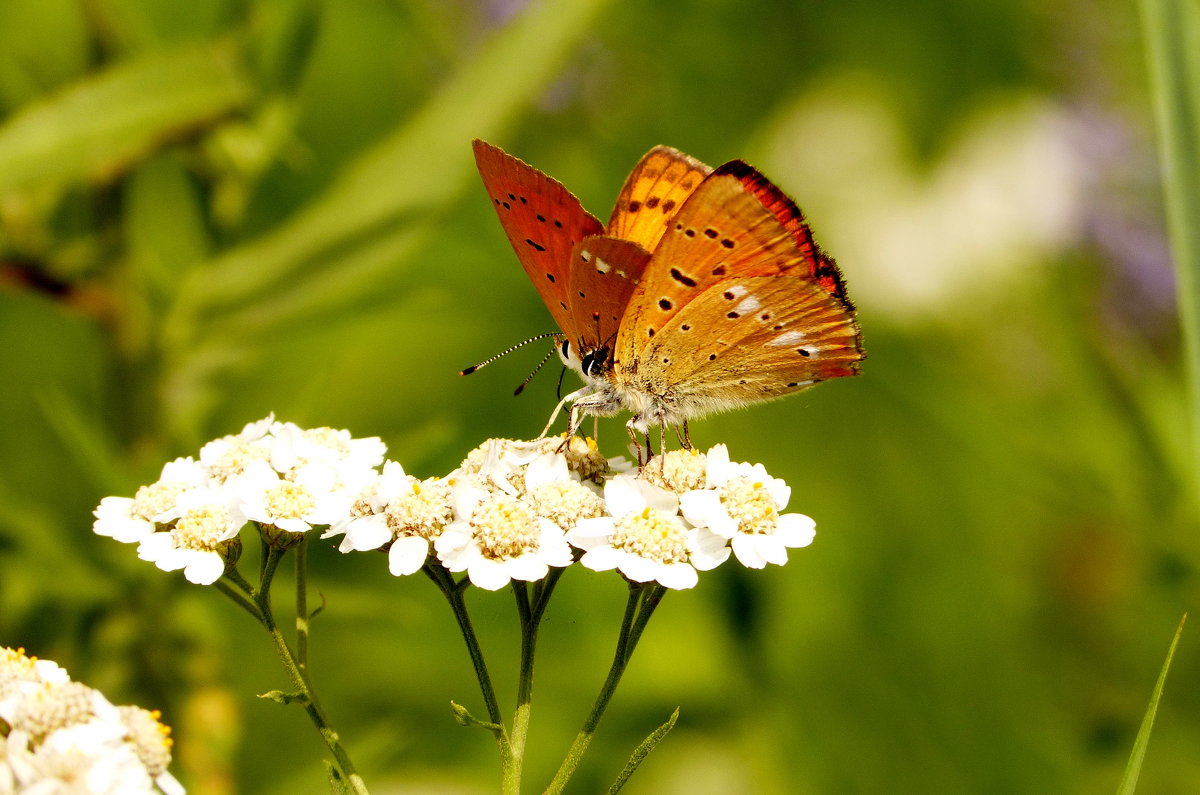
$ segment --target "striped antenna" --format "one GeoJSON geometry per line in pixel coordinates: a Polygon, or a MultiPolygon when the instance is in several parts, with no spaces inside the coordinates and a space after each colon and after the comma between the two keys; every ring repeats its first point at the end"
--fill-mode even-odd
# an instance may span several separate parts
{"type": "Polygon", "coordinates": [[[551,332],[532,337],[516,344],[485,360],[475,365],[466,368],[460,371],[460,375],[469,375],[510,353],[530,343],[548,338],[562,338],[561,332],[551,332]]]}

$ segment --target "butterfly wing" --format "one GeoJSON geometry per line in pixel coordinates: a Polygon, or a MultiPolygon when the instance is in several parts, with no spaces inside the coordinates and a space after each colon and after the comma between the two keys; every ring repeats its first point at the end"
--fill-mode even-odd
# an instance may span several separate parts
{"type": "Polygon", "coordinates": [[[827,378],[853,374],[863,356],[858,328],[837,267],[816,245],[798,207],[760,173],[739,160],[718,167],[682,204],[655,250],[622,321],[616,350],[617,380],[628,389],[662,397],[691,401],[696,409],[685,412],[687,416],[782,395],[827,378]]]}
{"type": "Polygon", "coordinates": [[[611,236],[635,242],[648,251],[653,251],[669,225],[674,213],[712,170],[707,165],[671,147],[657,146],[644,156],[629,175],[620,193],[607,226],[607,233],[611,236]]]}
{"type": "Polygon", "coordinates": [[[633,242],[607,236],[593,236],[582,239],[573,249],[568,283],[574,326],[579,337],[571,342],[578,342],[583,354],[604,346],[613,349],[622,316],[651,256],[650,252],[633,242]]]}
{"type": "Polygon", "coordinates": [[[737,279],[708,288],[665,324],[639,353],[633,368],[621,376],[637,390],[665,396],[682,416],[695,416],[790,394],[824,380],[855,374],[864,355],[857,323],[845,304],[808,276],[781,274],[737,279]]]}
{"type": "Polygon", "coordinates": [[[497,147],[478,139],[472,142],[477,166],[485,187],[492,200],[503,228],[519,260],[561,330],[570,338],[576,337],[568,285],[572,251],[576,243],[586,237],[604,233],[600,221],[584,210],[578,199],[560,183],[497,147]]]}
{"type": "Polygon", "coordinates": [[[854,310],[847,299],[835,264],[818,249],[799,209],[773,185],[769,194],[757,186],[770,185],[766,178],[740,160],[720,166],[691,194],[678,211],[661,240],[623,318],[618,350],[625,358],[634,357],[659,329],[707,289],[730,279],[790,273],[809,276],[820,288],[844,303],[848,312],[854,310]],[[760,196],[769,197],[771,204],[766,204],[760,196]]]}

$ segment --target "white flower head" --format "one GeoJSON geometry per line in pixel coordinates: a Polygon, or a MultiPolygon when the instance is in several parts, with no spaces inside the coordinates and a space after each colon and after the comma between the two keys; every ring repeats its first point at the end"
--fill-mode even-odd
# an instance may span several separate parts
{"type": "Polygon", "coordinates": [[[272,438],[268,435],[276,422],[272,414],[261,420],[247,424],[240,433],[221,437],[204,445],[199,452],[199,460],[219,483],[242,475],[253,461],[270,460],[272,438]]]}
{"type": "Polygon", "coordinates": [[[682,514],[695,526],[709,529],[713,533],[729,540],[734,554],[743,565],[752,568],[763,568],[768,562],[781,565],[787,562],[787,548],[807,547],[815,537],[815,523],[810,517],[800,514],[779,514],[787,505],[791,490],[783,480],[771,477],[761,464],[731,463],[725,445],[717,445],[708,453],[706,481],[708,488],[691,490],[680,495],[682,514]]]}
{"type": "Polygon", "coordinates": [[[458,519],[446,526],[434,542],[437,555],[446,569],[452,572],[466,571],[472,584],[487,590],[497,590],[513,580],[534,581],[545,578],[550,566],[560,567],[570,565],[574,558],[561,530],[554,522],[541,516],[523,499],[466,482],[456,486],[454,498],[458,519]]]}
{"type": "Polygon", "coordinates": [[[351,509],[351,516],[330,528],[322,537],[345,533],[339,549],[343,552],[388,548],[390,572],[397,577],[420,571],[431,551],[431,543],[454,518],[453,488],[445,478],[420,480],[405,473],[399,462],[387,461],[377,479],[361,493],[351,509]]]}
{"type": "Polygon", "coordinates": [[[322,465],[333,471],[335,484],[339,488],[355,490],[366,482],[383,461],[386,447],[378,437],[353,438],[348,430],[339,430],[327,427],[304,429],[290,422],[274,423],[271,429],[272,437],[269,454],[270,462],[275,471],[291,476],[307,466],[322,465]]]}
{"type": "Polygon", "coordinates": [[[641,477],[653,484],[678,494],[691,490],[705,487],[707,472],[707,456],[693,448],[672,450],[654,457],[642,468],[641,477]]]}
{"type": "Polygon", "coordinates": [[[180,495],[205,483],[208,477],[206,469],[192,458],[179,458],[164,465],[159,478],[155,483],[140,487],[133,498],[117,497],[113,496],[104,498],[94,512],[96,519],[93,528],[95,533],[126,543],[139,542],[158,529],[158,525],[171,516],[180,495]]]}
{"type": "Polygon", "coordinates": [[[107,795],[184,795],[184,790],[167,770],[170,760],[169,730],[158,722],[158,714],[135,707],[114,707],[100,692],[72,680],[56,665],[24,656],[21,650],[0,649],[0,701],[6,736],[0,737],[0,793],[107,795]],[[40,673],[51,674],[43,680],[40,673]]]}
{"type": "Polygon", "coordinates": [[[237,535],[248,519],[237,499],[227,488],[211,486],[194,489],[179,496],[171,513],[175,516],[168,529],[150,534],[141,540],[138,547],[138,557],[153,563],[164,571],[184,570],[185,578],[196,584],[213,584],[224,572],[226,563],[235,558],[239,550],[237,535]]]}
{"type": "Polygon", "coordinates": [[[332,525],[348,517],[353,500],[347,493],[337,488],[335,471],[329,467],[316,463],[305,464],[289,477],[283,476],[264,461],[253,461],[237,481],[241,499],[241,507],[247,519],[298,536],[318,525],[332,525]]]}
{"type": "Polygon", "coordinates": [[[678,499],[673,493],[631,475],[621,473],[606,482],[604,494],[610,516],[581,519],[567,535],[569,542],[585,551],[580,563],[596,571],[617,569],[627,578],[636,582],[656,581],[669,589],[692,588],[698,581],[697,570],[708,570],[718,565],[729,555],[725,541],[706,530],[691,528],[678,517],[678,499]]]}

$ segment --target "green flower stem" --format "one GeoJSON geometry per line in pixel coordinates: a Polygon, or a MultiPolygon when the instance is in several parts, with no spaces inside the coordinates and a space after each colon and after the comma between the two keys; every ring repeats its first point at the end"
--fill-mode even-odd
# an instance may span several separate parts
{"type": "Polygon", "coordinates": [[[575,771],[588,747],[600,720],[618,685],[646,625],[667,591],[664,587],[656,583],[631,583],[629,585],[629,596],[613,661],[606,680],[588,717],[551,782],[545,792],[549,794],[561,793],[575,771]]]}
{"type": "MultiPolygon", "coordinates": [[[[427,563],[422,570],[438,587],[446,598],[453,612],[468,650],[481,691],[488,715],[487,728],[493,733],[500,755],[503,781],[508,782],[513,774],[514,759],[508,734],[504,726],[495,692],[485,660],[466,607],[464,593],[470,582],[465,578],[457,584],[447,570],[437,563],[427,563]]],[[[477,725],[485,725],[478,721],[473,721],[477,725]]]]}
{"type": "Polygon", "coordinates": [[[276,646],[276,650],[293,684],[302,696],[301,700],[308,715],[334,758],[334,763],[342,779],[357,795],[368,795],[367,788],[341,743],[339,734],[330,724],[320,703],[306,671],[300,666],[282,633],[274,623],[273,618],[268,615],[269,631],[276,646]]]}
{"type": "Polygon", "coordinates": [[[308,665],[309,617],[307,606],[307,561],[308,537],[306,533],[295,551],[295,582],[296,594],[295,599],[296,605],[295,614],[297,638],[296,643],[296,653],[297,663],[302,671],[307,671],[308,665]]]}
{"type": "Polygon", "coordinates": [[[519,791],[531,709],[534,656],[538,626],[531,607],[528,582],[513,581],[511,586],[516,600],[521,627],[521,642],[517,702],[513,720],[511,738],[511,751],[513,762],[503,783],[502,791],[516,795],[519,791]]]}
{"type": "MultiPolygon", "coordinates": [[[[299,693],[305,709],[334,758],[334,763],[342,781],[357,795],[369,795],[366,786],[341,743],[339,734],[330,724],[318,699],[307,670],[306,662],[292,651],[276,623],[271,606],[270,587],[274,574],[286,551],[270,547],[265,552],[260,568],[261,581],[258,590],[249,584],[233,566],[226,569],[225,576],[238,590],[221,580],[216,583],[220,590],[253,615],[271,635],[278,655],[293,685],[299,693]]],[[[305,610],[306,598],[303,594],[306,583],[306,570],[298,568],[297,573],[297,611],[305,610]]],[[[300,636],[306,650],[307,644],[307,614],[297,613],[298,628],[303,624],[300,636]]],[[[298,553],[298,567],[306,562],[298,553]]],[[[300,543],[298,552],[306,549],[306,543],[300,543]]]]}
{"type": "MultiPolygon", "coordinates": [[[[229,583],[218,579],[214,584],[218,590],[222,592],[240,607],[254,617],[256,621],[262,622],[261,612],[252,596],[248,596],[252,591],[239,590],[232,587],[229,583]]],[[[227,571],[225,577],[232,579],[227,571]]]]}

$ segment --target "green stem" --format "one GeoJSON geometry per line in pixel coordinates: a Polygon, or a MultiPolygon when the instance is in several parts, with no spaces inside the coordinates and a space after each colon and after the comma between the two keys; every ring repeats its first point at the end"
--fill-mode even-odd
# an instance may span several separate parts
{"type": "Polygon", "coordinates": [[[341,778],[357,795],[368,795],[368,791],[362,778],[357,772],[348,754],[342,744],[338,733],[330,724],[323,709],[320,704],[307,672],[301,667],[279,628],[275,625],[272,617],[267,616],[268,628],[276,647],[277,652],[294,686],[304,696],[301,700],[307,713],[332,755],[341,778]]]}
{"type": "Polygon", "coordinates": [[[493,734],[501,756],[502,777],[506,777],[513,762],[510,742],[504,726],[495,692],[482,650],[470,619],[465,602],[464,592],[469,583],[466,578],[460,583],[456,583],[448,571],[438,563],[427,563],[422,570],[438,587],[449,603],[467,647],[488,715],[489,729],[493,734]]]}
{"type": "Polygon", "coordinates": [[[1148,61],[1151,93],[1155,108],[1159,155],[1161,160],[1165,211],[1177,282],[1176,290],[1191,422],[1191,482],[1194,498],[1200,493],[1200,314],[1200,144],[1200,6],[1187,0],[1140,0],[1142,27],[1148,61]]]}
{"type": "Polygon", "coordinates": [[[503,783],[502,791],[511,795],[519,794],[523,762],[531,710],[534,656],[538,626],[530,600],[528,583],[514,580],[511,585],[516,600],[521,629],[521,642],[517,702],[513,719],[510,748],[512,760],[503,783]]]}
{"type": "MultiPolygon", "coordinates": [[[[342,781],[357,795],[369,795],[366,786],[341,743],[339,734],[330,724],[321,706],[305,665],[291,649],[276,623],[271,606],[270,587],[275,572],[285,552],[272,547],[267,549],[260,567],[261,580],[258,590],[247,582],[235,568],[228,569],[224,575],[249,597],[241,595],[226,583],[218,582],[218,586],[237,603],[256,617],[272,637],[278,655],[293,685],[301,694],[305,710],[333,756],[335,765],[342,781]]],[[[302,572],[297,571],[300,588],[307,579],[302,572]]],[[[298,594],[298,607],[303,607],[302,597],[298,594]]]]}
{"type": "Polygon", "coordinates": [[[295,549],[295,564],[296,612],[295,616],[297,636],[296,649],[297,663],[301,670],[307,671],[308,663],[309,618],[307,606],[307,562],[308,536],[307,533],[295,549]]]}
{"type": "Polygon", "coordinates": [[[657,583],[631,583],[629,585],[629,595],[613,661],[605,682],[590,713],[546,791],[549,794],[561,793],[577,768],[618,685],[645,627],[667,590],[657,583]]]}
{"type": "Polygon", "coordinates": [[[216,588],[227,596],[236,604],[252,616],[262,624],[262,614],[252,596],[248,597],[246,594],[239,590],[234,589],[229,583],[222,580],[217,580],[214,584],[216,588]]]}

